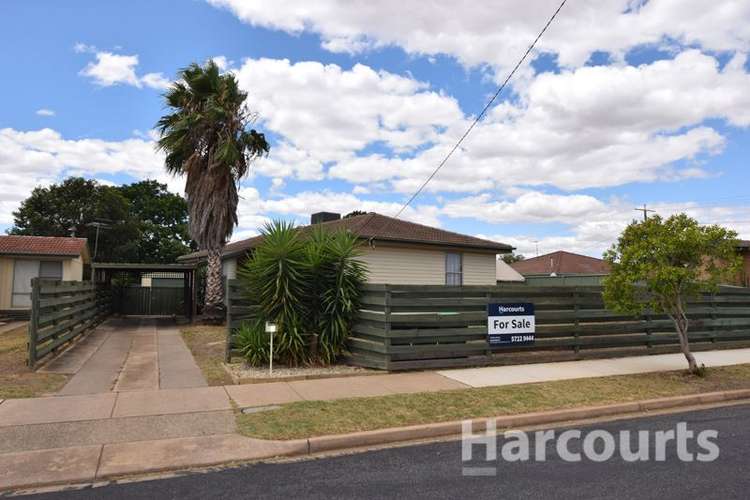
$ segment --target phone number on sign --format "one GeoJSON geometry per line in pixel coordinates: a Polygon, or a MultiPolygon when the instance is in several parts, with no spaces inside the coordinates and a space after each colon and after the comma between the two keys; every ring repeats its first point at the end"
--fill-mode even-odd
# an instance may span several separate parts
{"type": "Polygon", "coordinates": [[[533,335],[515,335],[510,337],[510,341],[511,343],[520,342],[527,342],[534,341],[535,339],[533,335]]]}

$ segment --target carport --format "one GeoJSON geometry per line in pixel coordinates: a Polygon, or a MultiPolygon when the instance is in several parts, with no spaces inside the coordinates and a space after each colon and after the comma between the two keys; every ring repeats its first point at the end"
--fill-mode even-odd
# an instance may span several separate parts
{"type": "Polygon", "coordinates": [[[133,263],[94,263],[92,267],[92,280],[98,284],[110,287],[113,293],[113,313],[129,316],[185,316],[190,322],[196,317],[196,264],[155,264],[133,263]]]}

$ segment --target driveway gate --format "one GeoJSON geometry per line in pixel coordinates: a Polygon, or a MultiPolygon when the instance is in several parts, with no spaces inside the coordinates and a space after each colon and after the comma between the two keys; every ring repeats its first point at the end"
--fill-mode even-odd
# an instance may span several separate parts
{"type": "Polygon", "coordinates": [[[191,320],[195,315],[195,269],[194,265],[175,264],[95,263],[92,267],[95,282],[110,285],[112,292],[112,309],[115,314],[147,316],[185,316],[191,320]]]}

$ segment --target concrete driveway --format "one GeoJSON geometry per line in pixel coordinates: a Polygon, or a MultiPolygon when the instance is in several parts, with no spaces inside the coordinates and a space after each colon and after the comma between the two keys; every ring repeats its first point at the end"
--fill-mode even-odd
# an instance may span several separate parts
{"type": "Polygon", "coordinates": [[[80,342],[45,366],[41,371],[74,375],[61,391],[59,395],[72,395],[95,394],[112,391],[121,392],[206,387],[207,383],[184,342],[175,323],[169,319],[137,318],[118,318],[108,320],[80,342]]]}

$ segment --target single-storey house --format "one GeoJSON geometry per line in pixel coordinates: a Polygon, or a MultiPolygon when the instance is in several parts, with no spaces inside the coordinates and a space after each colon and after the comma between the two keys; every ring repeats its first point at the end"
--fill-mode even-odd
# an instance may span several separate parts
{"type": "MultiPolygon", "coordinates": [[[[340,230],[350,231],[363,241],[361,260],[368,266],[370,283],[387,284],[454,285],[496,285],[497,255],[512,252],[513,246],[373,213],[342,218],[337,213],[321,212],[311,215],[311,226],[301,226],[298,230],[306,232],[315,224],[333,231],[340,230]]],[[[262,235],[225,245],[222,257],[225,278],[236,278],[238,268],[257,245],[263,241],[262,235]]],[[[179,261],[189,263],[205,260],[206,252],[196,252],[179,257],[179,261]]]]}
{"type": "Polygon", "coordinates": [[[512,263],[511,267],[525,277],[544,276],[600,276],[609,274],[610,270],[609,264],[604,260],[584,255],[563,251],[557,251],[555,252],[546,254],[512,263]]]}
{"type": "Polygon", "coordinates": [[[87,244],[87,240],[83,238],[26,236],[8,235],[0,237],[0,313],[11,313],[28,310],[31,305],[31,279],[37,277],[46,279],[79,281],[83,279],[84,265],[90,264],[90,255],[87,244]]]}

